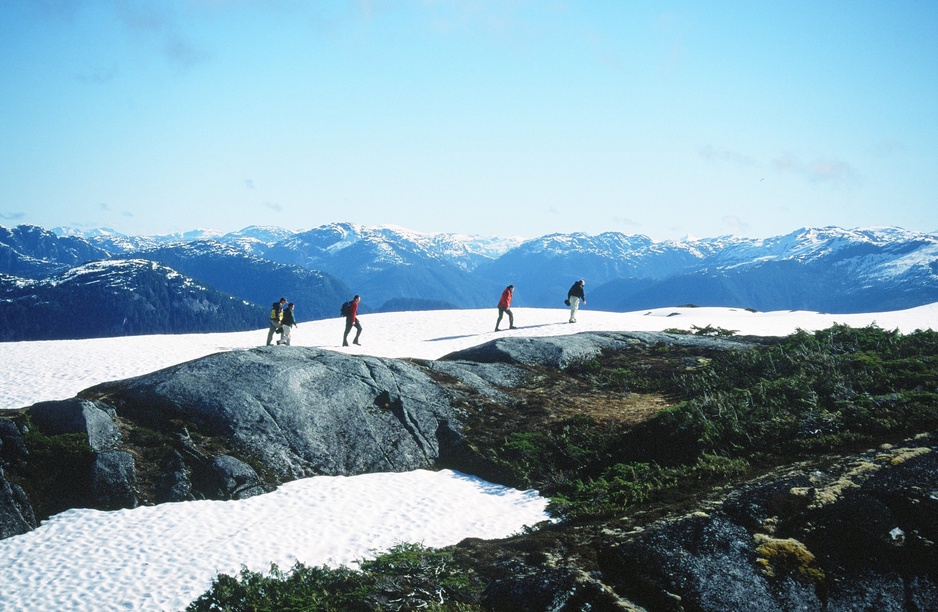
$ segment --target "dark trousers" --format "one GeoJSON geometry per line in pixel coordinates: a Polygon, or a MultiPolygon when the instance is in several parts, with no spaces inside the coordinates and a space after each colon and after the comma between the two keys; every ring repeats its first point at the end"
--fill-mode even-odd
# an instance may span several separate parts
{"type": "Polygon", "coordinates": [[[495,326],[497,330],[502,320],[504,314],[508,313],[507,314],[509,318],[509,324],[510,328],[514,328],[513,319],[513,314],[510,308],[498,307],[498,318],[495,326]]]}
{"type": "Polygon", "coordinates": [[[352,328],[355,327],[357,332],[354,338],[353,342],[357,344],[362,331],[362,327],[358,320],[353,320],[347,317],[345,331],[343,337],[343,346],[348,346],[348,336],[352,328]]]}

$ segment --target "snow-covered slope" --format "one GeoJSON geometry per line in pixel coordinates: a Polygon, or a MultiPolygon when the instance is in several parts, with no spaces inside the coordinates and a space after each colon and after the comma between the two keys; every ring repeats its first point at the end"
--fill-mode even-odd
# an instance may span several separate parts
{"type": "MultiPolygon", "coordinates": [[[[938,303],[901,311],[839,315],[802,311],[755,312],[734,308],[667,308],[621,313],[597,311],[587,307],[581,308],[577,324],[568,324],[567,309],[513,308],[517,329],[494,332],[497,309],[451,310],[382,313],[362,315],[362,346],[340,347],[344,325],[340,318],[311,321],[298,314],[299,327],[292,334],[292,345],[324,348],[349,353],[386,357],[434,359],[502,336],[529,337],[566,335],[586,331],[657,331],[711,326],[738,331],[743,335],[784,336],[800,329],[812,331],[840,324],[863,327],[873,324],[907,333],[920,329],[938,329],[938,303]]],[[[65,399],[94,384],[148,373],[174,364],[217,352],[259,347],[266,342],[267,327],[242,332],[139,336],[102,339],[4,343],[0,352],[0,410],[23,407],[44,399],[65,399]],[[23,385],[19,372],[23,363],[30,363],[30,383],[23,385]],[[76,359],[79,354],[89,358],[76,359]]]]}
{"type": "MultiPolygon", "coordinates": [[[[335,223],[298,233],[274,227],[252,227],[216,238],[246,253],[277,262],[296,265],[331,274],[365,299],[366,308],[481,307],[495,301],[506,284],[515,284],[517,305],[547,307],[560,303],[573,281],[582,278],[588,282],[587,293],[597,308],[620,310],[681,304],[730,305],[767,310],[787,308],[852,312],[905,308],[938,300],[938,235],[887,227],[848,229],[833,227],[800,229],[783,236],[756,239],[729,236],[657,242],[645,236],[606,232],[595,236],[581,233],[557,234],[528,239],[421,233],[393,226],[369,227],[351,223],[335,223]]],[[[105,230],[80,234],[61,231],[72,242],[71,250],[31,227],[32,240],[0,240],[0,272],[41,278],[76,262],[75,241],[112,256],[173,244],[182,244],[213,233],[206,230],[165,236],[127,237],[105,230]]]]}
{"type": "Polygon", "coordinates": [[[7,276],[0,277],[0,341],[99,337],[158,333],[171,329],[181,332],[208,331],[226,331],[250,328],[262,320],[266,311],[194,280],[173,269],[145,259],[94,261],[70,268],[59,274],[40,280],[31,280],[7,276]]]}

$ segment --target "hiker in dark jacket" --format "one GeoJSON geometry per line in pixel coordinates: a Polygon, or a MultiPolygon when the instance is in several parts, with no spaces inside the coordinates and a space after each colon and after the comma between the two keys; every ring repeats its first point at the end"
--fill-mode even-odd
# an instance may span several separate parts
{"type": "Polygon", "coordinates": [[[514,285],[508,285],[502,294],[497,306],[498,308],[498,317],[495,328],[495,331],[500,331],[499,326],[502,320],[504,314],[508,313],[509,321],[509,329],[515,329],[513,322],[513,314],[510,308],[511,301],[513,296],[514,285]]]}
{"type": "Polygon", "coordinates": [[[586,302],[584,291],[585,280],[580,279],[574,283],[568,292],[567,298],[570,308],[570,314],[569,323],[576,323],[576,314],[581,301],[584,305],[586,302]]]}
{"type": "Polygon", "coordinates": [[[293,328],[297,325],[294,316],[294,303],[290,303],[282,311],[281,327],[282,331],[281,339],[277,341],[277,345],[285,345],[289,346],[291,343],[291,333],[293,328]]]}
{"type": "Polygon", "coordinates": [[[342,346],[349,346],[348,341],[348,336],[352,327],[356,328],[357,332],[352,343],[359,345],[359,338],[362,332],[362,327],[357,317],[357,312],[360,299],[360,295],[355,295],[350,304],[349,312],[346,317],[346,325],[343,337],[343,342],[342,346]]]}
{"type": "Polygon", "coordinates": [[[282,312],[283,307],[286,303],[286,299],[282,296],[279,301],[274,303],[273,304],[269,319],[269,330],[266,343],[267,347],[271,345],[274,334],[278,332],[281,324],[282,312]]]}

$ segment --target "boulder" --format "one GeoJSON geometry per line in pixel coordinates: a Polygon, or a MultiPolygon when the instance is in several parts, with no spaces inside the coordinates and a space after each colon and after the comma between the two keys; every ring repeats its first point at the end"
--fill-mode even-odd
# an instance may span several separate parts
{"type": "Polygon", "coordinates": [[[135,464],[133,457],[130,453],[123,451],[107,450],[97,452],[92,466],[91,485],[95,508],[102,510],[114,510],[124,508],[134,508],[140,505],[133,488],[136,483],[135,464]]]}
{"type": "Polygon", "coordinates": [[[154,502],[159,503],[189,501],[197,499],[193,493],[191,478],[192,469],[188,465],[178,450],[172,449],[164,458],[160,467],[160,476],[154,484],[154,502]]]}
{"type": "Polygon", "coordinates": [[[537,570],[517,560],[499,563],[498,572],[501,577],[489,582],[480,599],[483,609],[490,610],[518,612],[540,612],[546,610],[561,612],[578,612],[583,610],[624,612],[630,610],[640,610],[617,596],[608,587],[577,568],[557,567],[537,570]]]}
{"type": "Polygon", "coordinates": [[[552,367],[560,369],[595,357],[603,350],[620,350],[639,343],[681,346],[697,346],[709,349],[735,349],[748,348],[759,339],[751,338],[728,339],[659,332],[587,332],[566,336],[531,338],[500,338],[446,355],[440,360],[468,361],[482,363],[501,363],[552,367]]]}
{"type": "Polygon", "coordinates": [[[12,419],[0,418],[0,460],[7,461],[14,461],[23,459],[29,454],[22,433],[17,425],[12,419]]]}
{"type": "Polygon", "coordinates": [[[17,485],[8,481],[1,467],[0,470],[0,540],[17,535],[26,533],[36,528],[38,524],[31,506],[23,490],[17,485]]]}
{"type": "Polygon", "coordinates": [[[266,492],[256,472],[247,464],[229,455],[221,455],[210,459],[209,485],[215,488],[206,496],[215,499],[245,499],[266,492]]]}
{"type": "Polygon", "coordinates": [[[446,392],[420,367],[400,360],[353,356],[311,348],[294,347],[287,351],[265,348],[216,354],[140,377],[99,385],[81,393],[82,397],[111,405],[121,417],[153,428],[166,428],[169,422],[185,422],[198,434],[222,441],[229,454],[259,466],[282,481],[315,475],[349,475],[385,471],[402,471],[432,467],[440,454],[439,436],[456,437],[459,424],[446,392]]]}
{"type": "Polygon", "coordinates": [[[653,609],[664,610],[698,609],[703,610],[751,610],[780,611],[782,607],[774,598],[765,579],[757,569],[753,540],[746,530],[723,517],[700,514],[669,522],[605,552],[603,557],[604,573],[614,577],[617,590],[653,609]]]}
{"type": "Polygon", "coordinates": [[[96,402],[75,398],[65,400],[41,402],[30,406],[26,412],[34,426],[47,435],[78,433],[87,435],[89,446],[95,451],[114,448],[121,442],[121,432],[112,419],[109,407],[96,402]]]}
{"type": "Polygon", "coordinates": [[[522,369],[512,365],[500,363],[480,363],[469,361],[426,361],[419,364],[432,374],[443,375],[451,378],[459,388],[466,391],[470,394],[477,394],[498,402],[508,402],[512,399],[502,390],[513,388],[522,383],[526,374],[522,369]]]}
{"type": "Polygon", "coordinates": [[[713,511],[662,521],[634,533],[602,540],[599,556],[604,576],[618,592],[649,608],[667,610],[691,609],[704,610],[910,610],[938,609],[938,549],[935,544],[938,509],[938,454],[933,436],[927,436],[903,446],[888,447],[846,459],[824,469],[771,475],[734,491],[713,511]]]}

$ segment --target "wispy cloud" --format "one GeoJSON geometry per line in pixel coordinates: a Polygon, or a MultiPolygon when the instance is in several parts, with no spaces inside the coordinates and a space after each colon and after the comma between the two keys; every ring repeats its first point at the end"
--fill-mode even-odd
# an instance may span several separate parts
{"type": "Polygon", "coordinates": [[[211,54],[205,50],[197,46],[178,34],[167,35],[167,38],[164,45],[164,53],[171,64],[184,68],[189,68],[211,59],[211,54]]]}
{"type": "Polygon", "coordinates": [[[118,19],[130,33],[145,38],[156,38],[160,43],[160,47],[167,61],[171,64],[181,68],[189,68],[211,58],[211,54],[184,35],[179,27],[171,4],[162,2],[122,0],[116,0],[115,7],[118,19]]]}
{"type": "Polygon", "coordinates": [[[97,69],[79,74],[79,80],[83,83],[91,85],[99,85],[110,81],[118,77],[120,73],[118,66],[115,62],[110,67],[102,69],[97,69]]]}
{"type": "Polygon", "coordinates": [[[73,0],[33,0],[31,1],[22,3],[35,15],[42,19],[71,19],[74,15],[78,8],[78,3],[73,0]]]}
{"type": "Polygon", "coordinates": [[[877,157],[884,158],[888,158],[901,153],[906,149],[905,144],[901,141],[893,139],[888,139],[874,143],[872,153],[877,157]]]}
{"type": "Polygon", "coordinates": [[[0,212],[0,219],[7,221],[17,221],[21,220],[26,217],[25,213],[19,212],[11,212],[13,213],[5,212],[0,212]]]}
{"type": "Polygon", "coordinates": [[[99,210],[107,212],[117,212],[121,216],[127,218],[131,218],[135,216],[131,211],[123,210],[119,211],[115,211],[108,203],[102,202],[98,204],[99,210]]]}
{"type": "Polygon", "coordinates": [[[684,37],[682,19],[674,12],[663,12],[659,18],[658,23],[658,31],[661,37],[662,50],[661,65],[664,72],[671,73],[679,72],[683,66],[685,54],[683,41],[684,37]]]}
{"type": "MultiPolygon", "coordinates": [[[[834,184],[854,182],[857,178],[857,173],[851,164],[846,161],[830,158],[817,158],[807,161],[791,153],[784,153],[771,160],[769,164],[779,172],[798,176],[811,183],[822,184],[834,184]]],[[[740,168],[763,167],[765,163],[756,158],[744,152],[728,148],[721,148],[708,144],[697,150],[700,157],[711,163],[722,163],[734,165],[740,168]]]]}
{"type": "Polygon", "coordinates": [[[814,160],[807,165],[807,175],[809,180],[822,182],[848,180],[854,178],[854,171],[848,163],[838,160],[814,160]]]}
{"type": "Polygon", "coordinates": [[[719,149],[711,145],[706,145],[699,150],[699,155],[706,160],[712,162],[725,162],[744,167],[756,165],[757,161],[752,157],[744,153],[728,149],[719,149]]]}
{"type": "Polygon", "coordinates": [[[620,226],[636,228],[641,226],[641,224],[633,219],[628,217],[614,216],[613,221],[616,225],[620,226]]]}
{"type": "Polygon", "coordinates": [[[602,64],[614,69],[619,69],[623,68],[623,63],[621,59],[614,49],[608,38],[597,32],[591,31],[586,34],[586,40],[593,49],[602,64]]]}
{"type": "Polygon", "coordinates": [[[748,233],[751,227],[750,224],[733,215],[722,216],[723,223],[730,228],[730,233],[739,235],[743,235],[748,233]]]}
{"type": "Polygon", "coordinates": [[[253,179],[245,179],[244,184],[246,189],[252,190],[256,189],[253,179]]]}
{"type": "Polygon", "coordinates": [[[806,162],[789,153],[786,153],[773,160],[772,164],[778,171],[798,175],[813,183],[848,183],[857,180],[857,174],[851,165],[846,161],[833,159],[816,159],[806,162]]]}
{"type": "Polygon", "coordinates": [[[128,30],[143,32],[153,32],[160,33],[171,29],[173,20],[170,10],[171,5],[167,3],[127,0],[116,0],[114,4],[117,16],[128,30]]]}
{"type": "Polygon", "coordinates": [[[269,202],[263,202],[261,205],[266,208],[267,208],[276,212],[283,212],[283,207],[281,204],[269,202]]]}

